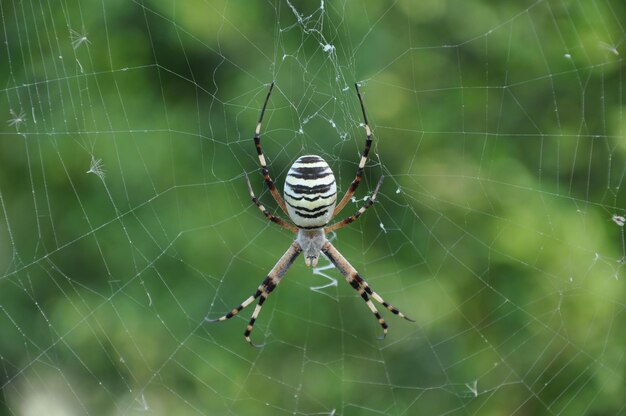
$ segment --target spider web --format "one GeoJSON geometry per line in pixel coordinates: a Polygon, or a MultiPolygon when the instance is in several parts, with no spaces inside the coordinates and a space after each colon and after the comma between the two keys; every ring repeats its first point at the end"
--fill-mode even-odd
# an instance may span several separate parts
{"type": "Polygon", "coordinates": [[[624,69],[625,5],[617,0],[508,2],[420,1],[372,2],[220,1],[133,2],[23,1],[0,2],[3,45],[0,150],[0,414],[197,414],[340,415],[625,414],[624,281],[625,165],[624,69]],[[251,136],[270,81],[277,81],[263,126],[264,151],[280,189],[290,165],[301,154],[318,154],[329,162],[343,191],[353,179],[366,137],[353,84],[359,81],[375,138],[363,183],[342,215],[358,210],[381,175],[386,175],[376,204],[354,224],[328,237],[377,292],[418,322],[409,324],[380,309],[391,328],[386,341],[376,340],[381,330],[360,298],[325,259],[311,272],[299,259],[265,304],[251,337],[266,347],[253,350],[242,338],[251,309],[224,323],[208,324],[204,320],[227,312],[252,293],[291,242],[293,236],[269,223],[249,201],[243,171],[250,173],[255,191],[271,211],[281,214],[263,184],[251,136]]]}

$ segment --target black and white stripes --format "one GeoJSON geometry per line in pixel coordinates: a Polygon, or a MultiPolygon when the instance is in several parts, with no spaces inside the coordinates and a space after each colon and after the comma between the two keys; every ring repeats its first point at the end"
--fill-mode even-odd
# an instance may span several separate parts
{"type": "Polygon", "coordinates": [[[269,211],[255,195],[247,174],[245,174],[250,198],[267,219],[296,234],[296,239],[252,295],[247,298],[238,306],[217,319],[205,319],[210,322],[225,321],[235,316],[246,307],[258,301],[244,333],[245,340],[254,345],[250,336],[265,301],[277,286],[299,254],[303,253],[306,266],[316,267],[320,254],[324,254],[344,276],[349,284],[357,291],[373,314],[382,328],[384,337],[388,331],[388,326],[376,307],[372,299],[380,304],[394,314],[406,320],[413,321],[377,294],[341,254],[326,238],[326,234],[337,230],[353,222],[375,203],[383,178],[381,177],[369,199],[357,212],[332,225],[326,226],[349,202],[362,179],[372,142],[372,132],[369,126],[362,98],[357,83],[355,86],[363,115],[366,138],[365,146],[359,162],[355,178],[338,205],[336,180],[328,164],[318,155],[308,155],[300,157],[290,168],[285,183],[283,200],[271,178],[261,144],[261,129],[263,118],[274,84],[272,81],[264,102],[254,135],[254,141],[263,178],[272,196],[278,205],[292,220],[291,224],[269,211]]]}
{"type": "Polygon", "coordinates": [[[284,189],[284,196],[289,216],[296,226],[302,229],[311,229],[323,227],[331,220],[336,203],[337,189],[334,175],[328,164],[321,157],[314,155],[306,155],[297,159],[290,169],[287,176],[284,189]]]}

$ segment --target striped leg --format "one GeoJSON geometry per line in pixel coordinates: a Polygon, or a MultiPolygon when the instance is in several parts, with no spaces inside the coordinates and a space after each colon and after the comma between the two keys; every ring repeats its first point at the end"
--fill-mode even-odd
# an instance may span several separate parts
{"type": "Polygon", "coordinates": [[[400,317],[409,321],[413,322],[415,321],[405,315],[392,305],[386,302],[382,297],[372,290],[364,279],[360,276],[356,270],[331,243],[327,241],[324,245],[321,250],[327,257],[344,276],[353,288],[357,290],[377,319],[383,330],[383,339],[386,335],[389,328],[370,299],[370,296],[380,303],[392,313],[400,317]]]}
{"type": "Polygon", "coordinates": [[[364,289],[354,277],[354,276],[345,273],[345,277],[349,284],[358,292],[374,315],[378,322],[381,326],[383,330],[383,335],[376,338],[381,339],[381,340],[385,338],[388,332],[388,325],[382,317],[376,307],[369,298],[369,296],[364,289]]]}
{"type": "Polygon", "coordinates": [[[259,300],[253,312],[253,313],[244,333],[244,337],[247,342],[251,345],[256,348],[262,348],[265,344],[256,344],[251,341],[250,335],[257,318],[260,313],[263,304],[269,295],[275,288],[279,281],[276,282],[269,285],[268,286],[265,291],[263,291],[259,300]]]}
{"type": "Polygon", "coordinates": [[[366,141],[365,145],[355,178],[340,202],[336,207],[333,213],[333,217],[337,215],[344,207],[352,197],[362,179],[364,169],[372,143],[372,134],[369,126],[363,101],[357,84],[355,83],[356,92],[360,103],[363,115],[366,134],[366,141]]]}
{"type": "Polygon", "coordinates": [[[338,229],[342,228],[358,219],[365,211],[373,205],[376,200],[377,194],[384,178],[384,176],[381,176],[372,194],[366,203],[357,212],[341,221],[329,226],[324,229],[325,233],[329,233],[338,229]]]}
{"type": "Polygon", "coordinates": [[[272,91],[274,86],[274,81],[271,84],[264,103],[255,132],[254,140],[257,151],[262,174],[267,185],[273,197],[285,214],[289,216],[285,203],[277,189],[269,174],[269,172],[263,152],[260,140],[260,133],[263,117],[272,91]]]}
{"type": "Polygon", "coordinates": [[[296,242],[294,242],[272,269],[254,294],[249,297],[238,306],[226,314],[216,319],[204,318],[208,322],[215,322],[228,320],[237,314],[257,299],[259,300],[244,334],[245,338],[252,346],[257,346],[250,340],[250,334],[264,302],[270,294],[280,282],[285,274],[302,250],[301,246],[296,242]]]}
{"type": "Polygon", "coordinates": [[[355,277],[354,275],[355,280],[359,282],[359,283],[366,293],[373,298],[382,305],[388,310],[394,314],[402,318],[411,322],[415,322],[415,320],[405,315],[392,305],[386,302],[381,296],[371,289],[367,283],[355,270],[355,277]]]}
{"type": "Polygon", "coordinates": [[[260,202],[254,193],[248,175],[244,172],[248,187],[251,198],[254,203],[265,216],[271,221],[295,233],[298,233],[298,228],[292,224],[287,222],[281,218],[270,213],[260,202]]]}
{"type": "Polygon", "coordinates": [[[218,318],[214,319],[205,318],[206,321],[211,323],[220,321],[224,321],[229,319],[236,315],[242,310],[248,306],[266,291],[267,287],[271,283],[275,285],[270,276],[268,275],[264,280],[255,293],[248,298],[238,306],[226,314],[218,318]]]}

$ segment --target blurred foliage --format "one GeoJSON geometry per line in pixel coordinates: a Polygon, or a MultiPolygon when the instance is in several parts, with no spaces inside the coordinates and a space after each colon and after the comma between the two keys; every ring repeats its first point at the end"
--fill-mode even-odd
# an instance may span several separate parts
{"type": "MultiPolygon", "coordinates": [[[[8,120],[0,129],[0,364],[0,414],[339,414],[582,414],[605,415],[623,413],[626,390],[622,322],[625,310],[623,230],[611,217],[624,214],[625,123],[624,110],[624,2],[405,0],[399,2],[301,1],[70,2],[1,2],[5,51],[0,70],[4,84],[0,111],[8,120]],[[333,236],[336,245],[381,295],[418,321],[414,325],[384,314],[391,328],[387,341],[373,339],[380,329],[358,295],[332,270],[326,270],[339,284],[316,293],[309,288],[327,282],[298,261],[264,307],[252,336],[266,348],[252,349],[241,338],[250,310],[227,323],[208,325],[203,317],[220,315],[251,294],[293,238],[267,223],[249,200],[242,172],[256,173],[258,163],[251,136],[270,81],[277,81],[263,128],[264,149],[279,188],[291,163],[301,154],[321,154],[331,165],[343,190],[352,181],[365,138],[353,83],[360,81],[375,139],[365,181],[356,194],[361,202],[381,174],[386,176],[378,204],[355,224],[333,236]]],[[[268,208],[278,210],[257,174],[252,184],[268,208]]]]}

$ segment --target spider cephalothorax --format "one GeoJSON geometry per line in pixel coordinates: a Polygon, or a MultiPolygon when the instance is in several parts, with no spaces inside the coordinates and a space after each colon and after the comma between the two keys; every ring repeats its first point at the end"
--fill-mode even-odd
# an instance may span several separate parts
{"type": "Polygon", "coordinates": [[[383,329],[383,339],[389,328],[370,298],[380,303],[391,312],[409,321],[413,321],[387,302],[369,287],[367,283],[341,254],[326,238],[326,234],[341,228],[353,222],[375,202],[383,177],[380,178],[370,198],[357,212],[341,221],[329,226],[327,225],[344,207],[351,198],[361,181],[372,141],[372,136],[361,95],[356,83],[355,87],[363,115],[366,134],[366,144],[358,166],[356,176],[346,193],[338,204],[335,178],[331,169],[324,159],[316,155],[305,155],[296,160],[289,170],[285,183],[283,200],[270,177],[260,141],[261,124],[274,84],[272,83],[266,97],[256,129],[254,138],[263,177],[273,197],[285,214],[292,220],[292,224],[272,214],[263,206],[255,195],[247,175],[246,179],[251,199],[269,220],[297,234],[296,239],[270,272],[254,294],[249,297],[237,307],[218,319],[206,319],[211,322],[228,320],[257,299],[259,300],[244,334],[246,340],[251,344],[250,334],[265,300],[275,288],[300,253],[304,253],[305,265],[316,267],[321,252],[324,254],[344,276],[350,285],[358,292],[374,315],[383,329]]]}

